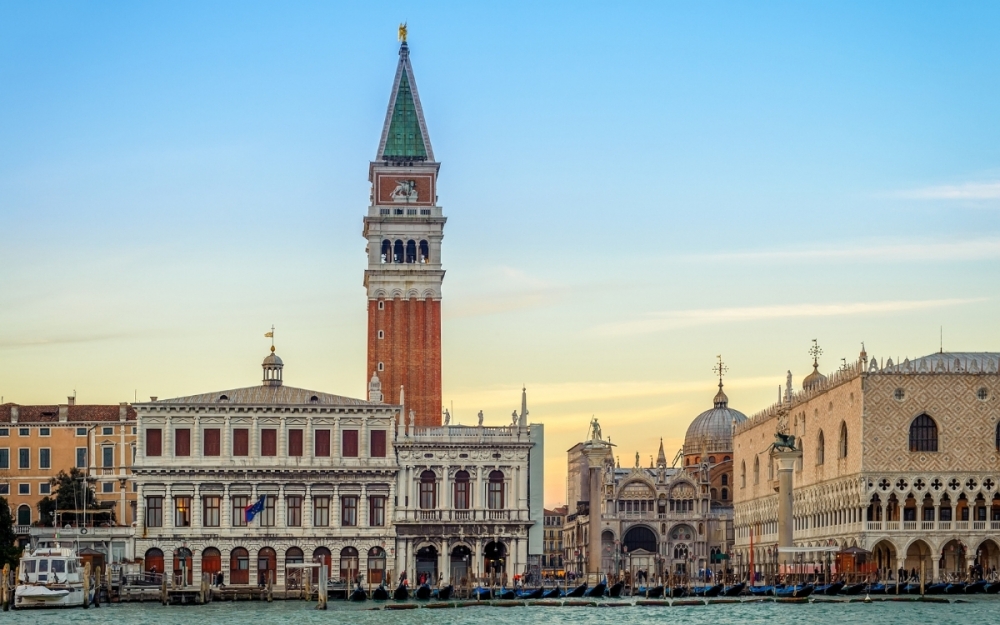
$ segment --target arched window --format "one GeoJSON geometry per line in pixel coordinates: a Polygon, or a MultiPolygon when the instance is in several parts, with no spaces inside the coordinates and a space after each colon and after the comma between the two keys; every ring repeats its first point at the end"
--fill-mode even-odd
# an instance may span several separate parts
{"type": "Polygon", "coordinates": [[[381,248],[381,263],[387,263],[392,261],[392,243],[387,239],[382,241],[381,248]]]}
{"type": "Polygon", "coordinates": [[[721,484],[724,486],[728,485],[728,475],[724,473],[721,477],[721,484]]]}
{"type": "Polygon", "coordinates": [[[848,450],[848,433],[846,423],[842,421],[840,430],[839,451],[839,458],[846,458],[848,450]]]}
{"type": "Polygon", "coordinates": [[[238,547],[231,550],[230,575],[230,584],[248,584],[250,571],[249,564],[249,552],[244,548],[238,547]]]}
{"type": "Polygon", "coordinates": [[[715,464],[715,460],[716,460],[714,456],[709,456],[708,462],[713,465],[715,464]]]}
{"type": "Polygon", "coordinates": [[[17,512],[17,525],[22,525],[26,526],[31,524],[31,510],[30,506],[22,504],[18,507],[17,512]]]}
{"type": "Polygon", "coordinates": [[[1000,450],[1000,422],[998,422],[996,429],[996,448],[999,452],[1000,450]]]}
{"type": "Polygon", "coordinates": [[[820,430],[817,441],[816,458],[816,464],[820,465],[824,464],[825,460],[825,438],[824,434],[822,430],[820,430]]]}
{"type": "Polygon", "coordinates": [[[910,428],[909,439],[909,450],[912,452],[938,452],[938,431],[937,426],[934,420],[926,414],[922,414],[912,421],[910,428]]]}
{"type": "Polygon", "coordinates": [[[409,240],[406,245],[406,263],[415,263],[417,259],[417,251],[416,244],[414,240],[409,240]]]}
{"type": "Polygon", "coordinates": [[[286,587],[299,588],[303,587],[303,577],[304,569],[293,565],[301,565],[304,561],[304,552],[299,547],[291,547],[286,550],[285,561],[285,581],[286,587]]]}
{"type": "Polygon", "coordinates": [[[436,508],[436,474],[432,471],[428,470],[421,473],[420,477],[419,494],[419,507],[422,509],[432,509],[436,508]]]}
{"type": "Polygon", "coordinates": [[[729,499],[729,492],[727,488],[722,488],[721,491],[721,499],[725,501],[729,499]]]}
{"type": "Polygon", "coordinates": [[[386,567],[386,552],[380,547],[376,546],[371,548],[368,553],[367,567],[368,569],[368,582],[371,584],[381,584],[384,580],[384,574],[386,567]]]}
{"type": "Polygon", "coordinates": [[[740,472],[741,484],[741,488],[745,488],[746,482],[746,470],[745,461],[741,461],[741,468],[740,472]]]}
{"type": "Polygon", "coordinates": [[[494,510],[504,509],[504,473],[498,470],[494,470],[489,474],[488,491],[488,508],[494,510]]]}
{"type": "Polygon", "coordinates": [[[222,570],[221,563],[222,565],[221,553],[217,548],[211,547],[207,547],[202,550],[201,563],[202,572],[214,575],[218,574],[222,570]]]}
{"type": "Polygon", "coordinates": [[[429,246],[427,240],[421,240],[419,245],[420,261],[422,263],[430,263],[429,246]]]}
{"type": "Polygon", "coordinates": [[[769,454],[768,459],[768,480],[771,481],[775,480],[774,473],[774,465],[773,458],[769,454]]]}
{"type": "Polygon", "coordinates": [[[471,507],[470,494],[470,477],[469,473],[463,470],[456,473],[454,485],[454,508],[458,510],[467,510],[471,507]]]}
{"type": "Polygon", "coordinates": [[[402,240],[396,240],[394,244],[393,259],[393,263],[402,263],[404,258],[404,245],[402,240]]]}
{"type": "Polygon", "coordinates": [[[352,582],[359,574],[359,563],[358,550],[353,547],[346,547],[341,550],[340,557],[340,579],[352,582]]]}
{"type": "Polygon", "coordinates": [[[275,549],[268,547],[263,547],[258,551],[257,564],[257,584],[276,583],[277,565],[277,555],[275,549]]]}
{"type": "Polygon", "coordinates": [[[755,457],[753,471],[753,483],[758,485],[759,481],[759,457],[755,457]]]}

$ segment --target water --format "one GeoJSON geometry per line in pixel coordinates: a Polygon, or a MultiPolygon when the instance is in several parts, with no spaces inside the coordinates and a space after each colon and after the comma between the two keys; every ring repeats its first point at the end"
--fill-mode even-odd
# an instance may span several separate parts
{"type": "Polygon", "coordinates": [[[852,625],[865,622],[898,623],[932,623],[940,625],[996,622],[1000,597],[968,598],[966,603],[945,604],[897,602],[781,604],[766,602],[701,606],[596,608],[592,607],[476,607],[434,610],[421,609],[397,611],[370,610],[378,605],[372,602],[360,604],[331,602],[328,612],[315,611],[312,604],[296,601],[265,603],[258,602],[214,603],[204,606],[162,606],[157,603],[114,604],[87,610],[77,609],[0,613],[0,623],[35,625],[47,622],[71,624],[113,623],[117,625],[235,625],[285,623],[300,625],[338,624],[363,625],[421,625],[428,623],[447,625],[523,625],[540,621],[548,625],[605,625],[611,621],[673,625],[717,625],[724,623],[783,625],[795,624],[852,625]]]}

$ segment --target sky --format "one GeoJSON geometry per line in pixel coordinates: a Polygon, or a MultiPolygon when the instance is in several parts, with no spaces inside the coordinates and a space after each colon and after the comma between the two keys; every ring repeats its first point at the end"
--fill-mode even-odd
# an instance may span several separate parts
{"type": "Polygon", "coordinates": [[[506,423],[526,385],[532,421],[546,424],[545,504],[565,503],[566,449],[584,437],[595,415],[627,464],[638,450],[645,464],[663,439],[669,460],[681,446],[687,424],[712,403],[716,355],[724,357],[730,406],[750,415],[772,403],[789,369],[798,381],[811,370],[810,341],[819,341],[824,373],[858,357],[862,341],[871,357],[900,359],[944,350],[1000,351],[1000,37],[1000,4],[987,2],[311,3],[199,2],[55,2],[0,5],[0,396],[20,404],[56,404],[75,392],[81,404],[184,395],[256,384],[273,322],[287,384],[357,397],[366,392],[365,241],[360,233],[368,202],[367,166],[374,159],[398,56],[397,25],[407,21],[412,61],[440,173],[439,198],[444,210],[443,400],[458,422],[506,423]]]}

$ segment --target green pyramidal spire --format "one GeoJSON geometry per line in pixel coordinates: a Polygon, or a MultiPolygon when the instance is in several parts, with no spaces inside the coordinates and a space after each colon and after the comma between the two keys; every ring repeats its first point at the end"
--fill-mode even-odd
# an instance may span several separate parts
{"type": "Polygon", "coordinates": [[[409,60],[407,43],[403,42],[400,48],[400,58],[396,73],[378,154],[379,159],[385,161],[434,161],[433,154],[411,65],[409,60]]]}

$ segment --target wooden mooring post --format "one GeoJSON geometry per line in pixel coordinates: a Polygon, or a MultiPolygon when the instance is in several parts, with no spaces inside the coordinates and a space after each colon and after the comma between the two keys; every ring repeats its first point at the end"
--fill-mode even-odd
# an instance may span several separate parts
{"type": "Polygon", "coordinates": [[[95,608],[100,608],[100,597],[102,585],[102,570],[101,566],[97,566],[95,570],[95,586],[94,599],[93,603],[95,608]]]}
{"type": "Polygon", "coordinates": [[[2,572],[3,579],[2,580],[2,608],[4,612],[9,611],[10,605],[10,565],[8,563],[4,565],[2,572]]]}
{"type": "Polygon", "coordinates": [[[273,601],[273,577],[274,571],[268,571],[267,574],[266,597],[266,601],[269,603],[273,601]]]}
{"type": "Polygon", "coordinates": [[[83,580],[83,608],[85,609],[89,608],[90,600],[89,593],[90,589],[91,567],[90,562],[87,562],[84,567],[83,580]]]}
{"type": "Polygon", "coordinates": [[[324,562],[319,568],[319,584],[317,601],[317,605],[316,609],[321,610],[327,610],[328,592],[328,570],[326,565],[324,562]]]}
{"type": "Polygon", "coordinates": [[[167,605],[168,601],[168,595],[167,580],[165,572],[161,580],[161,601],[162,605],[167,605]]]}

